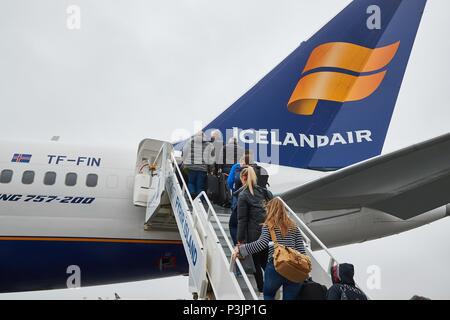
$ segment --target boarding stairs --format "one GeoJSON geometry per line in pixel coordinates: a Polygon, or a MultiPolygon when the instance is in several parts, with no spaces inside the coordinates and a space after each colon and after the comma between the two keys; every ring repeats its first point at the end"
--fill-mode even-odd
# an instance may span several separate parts
{"type": "MultiPolygon", "coordinates": [[[[232,260],[233,245],[229,235],[228,223],[230,215],[228,209],[213,205],[204,191],[193,200],[189,193],[176,157],[175,152],[171,144],[163,141],[147,139],[140,144],[138,152],[133,199],[135,205],[146,207],[146,212],[144,226],[145,230],[179,230],[189,265],[189,288],[195,298],[206,299],[235,300],[254,300],[263,298],[257,294],[256,285],[253,275],[247,275],[241,262],[232,260]]],[[[291,217],[298,225],[304,238],[306,250],[312,261],[312,271],[311,275],[314,280],[329,287],[331,283],[329,272],[331,266],[337,261],[328,249],[288,205],[283,202],[291,217]],[[317,251],[311,251],[311,240],[318,244],[322,253],[322,259],[316,259],[317,251]]]]}

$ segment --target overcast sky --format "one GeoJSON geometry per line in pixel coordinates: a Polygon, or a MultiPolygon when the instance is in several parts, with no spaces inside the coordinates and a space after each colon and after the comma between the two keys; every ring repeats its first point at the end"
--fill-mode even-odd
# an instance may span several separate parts
{"type": "MultiPolygon", "coordinates": [[[[125,0],[2,0],[0,14],[0,95],[1,117],[0,135],[1,139],[46,140],[57,134],[65,142],[111,144],[136,149],[140,140],[147,137],[169,139],[176,128],[193,129],[195,122],[201,121],[206,124],[230,105],[291,52],[351,1],[345,0],[266,0],[179,0],[175,1],[125,0]],[[81,29],[72,31],[67,28],[67,7],[74,4],[81,8],[81,29]]],[[[450,2],[446,0],[429,0],[416,41],[386,141],[384,153],[448,132],[450,119],[448,79],[450,43],[448,39],[450,2]]],[[[368,291],[372,298],[409,299],[414,293],[434,298],[450,298],[450,249],[450,219],[445,219],[409,232],[371,242],[332,249],[340,261],[352,261],[357,266],[357,278],[360,284],[365,285],[368,266],[377,265],[381,267],[382,289],[368,291]]],[[[113,297],[114,291],[125,298],[177,299],[189,297],[186,276],[154,281],[40,293],[3,294],[0,298],[80,298],[113,297]]]]}

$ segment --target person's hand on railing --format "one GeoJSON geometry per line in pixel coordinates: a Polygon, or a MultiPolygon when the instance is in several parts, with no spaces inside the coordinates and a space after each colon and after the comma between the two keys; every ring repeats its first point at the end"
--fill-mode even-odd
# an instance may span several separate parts
{"type": "Polygon", "coordinates": [[[238,259],[242,258],[241,254],[240,256],[239,245],[237,245],[234,249],[232,255],[233,259],[239,258],[238,259]]]}

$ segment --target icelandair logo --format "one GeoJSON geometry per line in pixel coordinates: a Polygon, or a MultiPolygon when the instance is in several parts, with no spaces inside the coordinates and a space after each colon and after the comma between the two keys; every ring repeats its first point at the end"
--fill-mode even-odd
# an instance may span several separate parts
{"type": "MultiPolygon", "coordinates": [[[[268,130],[262,129],[258,130],[250,129],[239,130],[237,135],[240,141],[245,144],[251,144],[266,145],[270,144],[274,146],[291,146],[303,148],[320,148],[337,145],[356,144],[373,141],[372,136],[372,132],[369,130],[359,130],[342,133],[334,133],[327,135],[316,135],[299,133],[295,134],[290,132],[280,133],[279,130],[268,130]]],[[[238,128],[234,128],[234,130],[238,130],[238,128]]]]}
{"type": "Polygon", "coordinates": [[[292,94],[288,103],[288,110],[293,113],[301,115],[312,115],[317,107],[319,100],[324,100],[338,102],[347,102],[363,100],[373,94],[378,88],[382,82],[386,74],[386,70],[381,70],[389,64],[395,56],[400,45],[399,41],[388,46],[372,49],[354,44],[342,42],[334,42],[322,44],[314,49],[311,54],[302,73],[303,77],[301,78],[292,94]],[[313,71],[319,68],[338,68],[343,70],[337,71],[313,71]],[[349,74],[343,73],[345,71],[361,74],[357,76],[349,74]],[[363,73],[371,73],[366,75],[363,73]]]}

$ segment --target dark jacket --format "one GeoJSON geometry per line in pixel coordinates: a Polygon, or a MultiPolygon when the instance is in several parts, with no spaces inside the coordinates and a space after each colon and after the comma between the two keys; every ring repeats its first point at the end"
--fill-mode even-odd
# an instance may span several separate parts
{"type": "Polygon", "coordinates": [[[220,152],[218,156],[218,161],[225,166],[228,166],[229,168],[240,160],[243,155],[244,155],[245,149],[241,146],[236,143],[226,143],[228,144],[224,145],[220,152]]]}
{"type": "Polygon", "coordinates": [[[220,157],[222,154],[222,150],[224,146],[224,141],[220,139],[216,139],[212,138],[211,141],[212,146],[213,144],[213,154],[215,158],[214,162],[217,164],[222,164],[222,159],[221,161],[220,157]]]}
{"type": "Polygon", "coordinates": [[[238,242],[247,243],[258,240],[261,234],[262,224],[265,220],[266,215],[265,204],[268,201],[273,198],[272,193],[266,189],[256,186],[255,187],[253,196],[248,188],[244,189],[239,193],[237,207],[238,227],[237,240],[238,242]]]}
{"type": "Polygon", "coordinates": [[[356,287],[354,279],[354,266],[351,264],[340,264],[337,271],[338,279],[332,277],[333,285],[327,292],[327,300],[367,300],[366,296],[360,289],[356,287]]]}
{"type": "Polygon", "coordinates": [[[302,285],[299,293],[297,299],[300,300],[326,300],[327,291],[327,287],[314,281],[310,278],[306,280],[305,280],[302,285]]]}
{"type": "Polygon", "coordinates": [[[196,135],[187,141],[183,147],[182,157],[183,161],[183,167],[193,171],[201,171],[208,172],[208,165],[214,164],[213,149],[213,145],[209,142],[205,141],[202,136],[196,135]]]}

